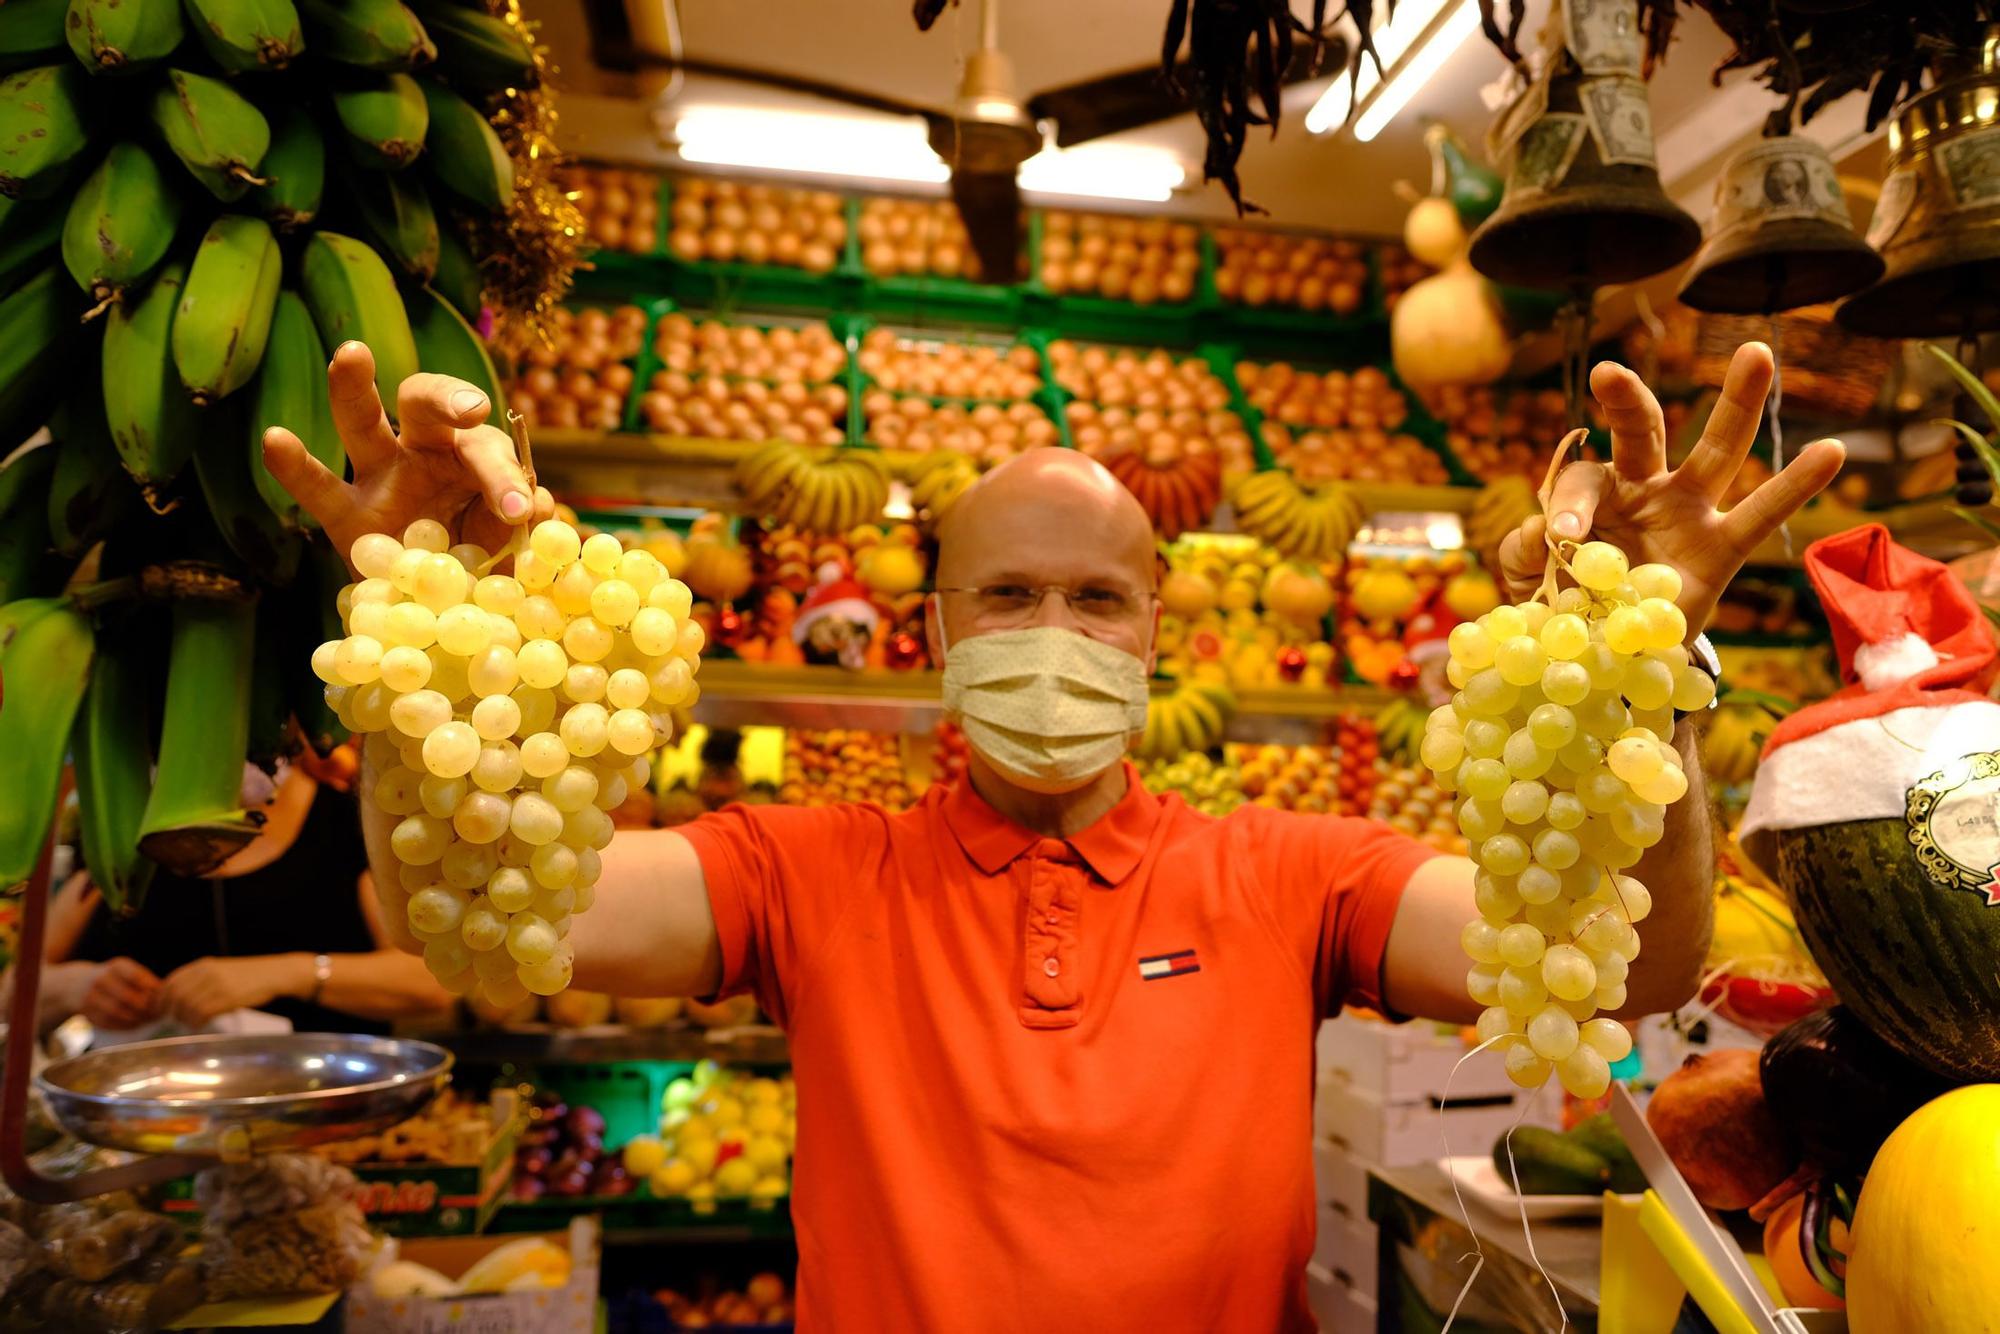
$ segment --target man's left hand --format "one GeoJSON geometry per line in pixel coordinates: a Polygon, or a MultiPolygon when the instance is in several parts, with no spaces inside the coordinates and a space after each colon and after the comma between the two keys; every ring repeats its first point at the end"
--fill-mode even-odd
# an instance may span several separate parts
{"type": "MultiPolygon", "coordinates": [[[[201,1030],[219,1016],[239,1009],[258,1008],[284,996],[293,994],[300,969],[294,966],[290,955],[241,957],[206,957],[182,966],[167,977],[161,989],[160,1008],[190,1030],[201,1030]]],[[[304,972],[310,977],[309,965],[304,972]]]]}
{"type": "MultiPolygon", "coordinates": [[[[1601,362],[1591,373],[1591,387],[1609,426],[1612,442],[1611,463],[1579,462],[1562,469],[1547,500],[1548,521],[1558,541],[1604,540],[1622,548],[1634,564],[1657,562],[1673,565],[1683,577],[1680,605],[1692,634],[1704,627],[1724,589],[1761,543],[1834,479],[1846,458],[1839,441],[1824,438],[1808,445],[1780,472],[1726,512],[1718,508],[1756,437],[1774,372],[1770,350],[1759,342],[1738,348],[1701,437],[1678,469],[1667,468],[1665,420],[1655,397],[1630,369],[1601,362]]],[[[1509,601],[1525,601],[1541,583],[1547,560],[1545,520],[1535,515],[1504,540],[1500,552],[1501,574],[1509,601]]]]}

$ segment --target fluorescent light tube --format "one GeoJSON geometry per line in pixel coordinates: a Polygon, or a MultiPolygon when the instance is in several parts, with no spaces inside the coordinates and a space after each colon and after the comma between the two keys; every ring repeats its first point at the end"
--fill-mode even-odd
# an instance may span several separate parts
{"type": "Polygon", "coordinates": [[[1394,70],[1389,80],[1362,109],[1354,124],[1354,135],[1358,142],[1372,141],[1435,75],[1479,25],[1479,16],[1473,0],[1458,0],[1458,5],[1407,62],[1394,70]]]}
{"type": "MultiPolygon", "coordinates": [[[[1305,124],[1310,133],[1318,135],[1340,128],[1355,100],[1365,100],[1380,81],[1375,60],[1363,56],[1357,81],[1345,72],[1339,75],[1307,113],[1305,124]]],[[[1397,8],[1394,20],[1374,33],[1374,43],[1384,66],[1392,66],[1404,55],[1413,41],[1451,0],[1405,0],[1397,8]]]]}
{"type": "Polygon", "coordinates": [[[674,126],[680,156],[688,162],[881,180],[939,184],[949,180],[950,169],[928,145],[924,120],[914,117],[887,118],[792,112],[750,107],[694,106],[681,113],[674,126]]]}

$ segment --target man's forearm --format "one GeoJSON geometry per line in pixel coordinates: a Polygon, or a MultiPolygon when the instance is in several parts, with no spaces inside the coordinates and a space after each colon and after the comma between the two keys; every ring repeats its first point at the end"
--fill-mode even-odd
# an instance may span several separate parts
{"type": "Polygon", "coordinates": [[[1626,1016],[1675,1010],[1694,994],[1707,955],[1713,920],[1714,859],[1711,821],[1695,717],[1681,720],[1673,737],[1689,784],[1685,796],[1665,809],[1663,836],[1628,873],[1644,883],[1652,895],[1652,913],[1638,926],[1643,948],[1628,972],[1626,1016]]]}

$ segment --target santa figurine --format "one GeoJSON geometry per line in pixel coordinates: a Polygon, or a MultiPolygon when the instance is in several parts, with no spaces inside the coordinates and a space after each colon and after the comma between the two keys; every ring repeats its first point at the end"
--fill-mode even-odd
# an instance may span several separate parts
{"type": "Polygon", "coordinates": [[[799,608],[792,626],[792,637],[808,663],[819,665],[837,664],[850,670],[862,670],[873,634],[881,621],[881,613],[871,600],[867,588],[833,563],[821,567],[820,579],[799,608]]]}

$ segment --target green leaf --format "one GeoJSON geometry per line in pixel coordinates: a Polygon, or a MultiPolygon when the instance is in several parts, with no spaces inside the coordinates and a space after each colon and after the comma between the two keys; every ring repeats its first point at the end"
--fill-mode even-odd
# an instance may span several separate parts
{"type": "Polygon", "coordinates": [[[1983,613],[1996,630],[2000,630],[2000,611],[1981,603],[1980,608],[1983,613]]]}
{"type": "Polygon", "coordinates": [[[1975,429],[1964,423],[1949,419],[1936,419],[1933,424],[1948,426],[1957,431],[1971,446],[1996,482],[2000,484],[2000,452],[1982,435],[1975,429]]]}
{"type": "Polygon", "coordinates": [[[1964,507],[1952,506],[1949,512],[1964,521],[1971,524],[1997,542],[2000,542],[2000,524],[1964,507]]]}
{"type": "Polygon", "coordinates": [[[1981,379],[1949,353],[1935,344],[1925,343],[1923,347],[1946,367],[1980,408],[1995,429],[2000,429],[2000,401],[1981,379]]]}

